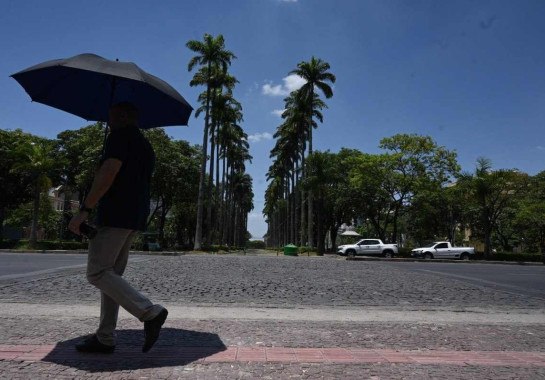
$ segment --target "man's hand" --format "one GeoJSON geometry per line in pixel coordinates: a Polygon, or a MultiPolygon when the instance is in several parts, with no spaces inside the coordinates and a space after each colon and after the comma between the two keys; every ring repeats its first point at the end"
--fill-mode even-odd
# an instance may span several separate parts
{"type": "Polygon", "coordinates": [[[80,226],[81,224],[87,220],[88,216],[89,216],[87,212],[83,211],[75,215],[71,220],[68,226],[69,230],[78,235],[81,235],[80,226]]]}

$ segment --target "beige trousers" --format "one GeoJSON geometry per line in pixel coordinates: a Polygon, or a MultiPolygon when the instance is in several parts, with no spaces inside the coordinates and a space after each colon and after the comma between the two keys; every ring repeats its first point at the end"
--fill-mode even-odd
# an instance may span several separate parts
{"type": "Polygon", "coordinates": [[[90,240],[87,270],[87,280],[101,291],[101,304],[100,323],[96,334],[100,342],[107,345],[115,345],[115,332],[118,316],[119,305],[143,322],[153,319],[163,310],[162,306],[152,304],[150,300],[136,290],[126,281],[121,277],[125,270],[128,260],[130,247],[135,235],[135,231],[126,229],[107,227],[100,227],[94,239],[90,240]]]}

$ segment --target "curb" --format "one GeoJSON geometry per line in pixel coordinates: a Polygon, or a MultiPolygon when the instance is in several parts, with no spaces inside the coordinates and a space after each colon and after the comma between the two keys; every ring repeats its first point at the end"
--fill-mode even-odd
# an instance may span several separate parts
{"type": "MultiPolygon", "coordinates": [[[[27,250],[5,249],[0,249],[0,252],[15,253],[25,254],[26,253],[56,254],[88,254],[88,249],[82,250],[27,250]]],[[[164,251],[149,252],[151,251],[130,251],[130,254],[146,255],[171,256],[176,256],[189,254],[186,252],[164,251]]]]}
{"type": "MultiPolygon", "coordinates": [[[[350,261],[377,261],[400,262],[415,262],[438,263],[481,264],[512,265],[541,266],[545,264],[540,262],[503,261],[469,260],[439,259],[433,259],[429,260],[410,258],[392,258],[370,257],[347,257],[343,260],[350,261]]],[[[0,249],[0,253],[18,253],[23,254],[30,253],[53,254],[87,254],[89,250],[24,250],[24,251],[12,249],[0,249]]],[[[149,256],[180,256],[194,254],[198,254],[198,253],[182,251],[130,251],[130,254],[149,256]]],[[[230,253],[230,255],[253,255],[251,254],[241,254],[237,252],[230,253]]],[[[216,255],[216,253],[202,253],[208,255],[216,255]]],[[[267,255],[271,257],[275,255],[267,255]]]]}
{"type": "Polygon", "coordinates": [[[537,262],[508,261],[497,261],[475,260],[465,260],[443,259],[433,259],[429,260],[409,258],[389,258],[367,257],[348,257],[344,260],[351,261],[378,261],[401,262],[415,262],[438,263],[449,263],[472,264],[493,264],[514,265],[518,265],[541,266],[545,263],[537,262]]]}
{"type": "MultiPolygon", "coordinates": [[[[87,249],[83,250],[27,250],[5,249],[0,249],[0,253],[14,253],[25,254],[29,253],[52,254],[85,254],[89,253],[87,249]]],[[[129,254],[134,254],[148,256],[179,256],[192,254],[199,255],[197,254],[210,255],[215,255],[218,253],[210,252],[196,252],[188,251],[190,252],[182,251],[135,251],[131,250],[129,254]]],[[[235,251],[227,254],[236,255],[250,255],[252,254],[239,253],[242,251],[235,251]]]]}

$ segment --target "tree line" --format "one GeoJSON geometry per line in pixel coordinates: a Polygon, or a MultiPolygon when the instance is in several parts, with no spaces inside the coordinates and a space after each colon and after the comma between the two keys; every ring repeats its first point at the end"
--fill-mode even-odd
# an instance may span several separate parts
{"type": "MultiPolygon", "coordinates": [[[[242,106],[232,94],[238,80],[227,71],[236,55],[226,49],[223,36],[205,34],[202,41],[193,40],[186,43],[187,48],[196,54],[188,63],[188,71],[196,70],[189,86],[204,86],[206,90],[198,96],[199,105],[194,117],[204,114],[203,145],[196,146],[182,140],[172,140],[162,128],[143,131],[156,152],[156,166],[152,179],[152,205],[147,229],[157,232],[163,247],[183,246],[198,249],[212,245],[243,246],[248,238],[247,228],[248,214],[253,208],[252,178],[246,173],[246,161],[251,160],[247,136],[241,125],[243,119],[242,106]]],[[[104,123],[98,123],[73,131],[63,131],[54,139],[46,139],[19,131],[0,130],[0,230],[7,223],[21,227],[30,224],[31,245],[36,243],[38,226],[47,226],[49,238],[66,239],[70,238],[66,225],[71,216],[69,201],[73,194],[78,194],[81,203],[90,187],[100,156],[105,128],[104,123]],[[49,189],[61,185],[65,194],[66,203],[63,216],[51,210],[46,194],[49,189]]]]}
{"type": "Polygon", "coordinates": [[[319,252],[324,252],[325,239],[328,232],[334,247],[339,229],[344,224],[355,224],[363,236],[380,238],[385,241],[410,246],[421,245],[429,241],[445,239],[457,244],[481,244],[485,255],[490,255],[493,249],[510,252],[516,246],[528,252],[544,251],[545,242],[545,171],[532,176],[515,169],[493,169],[490,160],[479,157],[474,172],[462,172],[456,158],[456,153],[436,144],[431,137],[411,134],[400,134],[380,140],[384,153],[374,154],[343,148],[337,153],[316,151],[306,158],[304,179],[295,186],[276,187],[283,183],[272,181],[267,190],[265,214],[268,222],[267,243],[273,247],[295,242],[301,227],[298,217],[297,192],[313,190],[315,197],[315,215],[316,225],[313,231],[319,252]]]}
{"type": "Polygon", "coordinates": [[[543,251],[545,244],[545,172],[532,176],[515,169],[493,169],[490,161],[480,157],[473,173],[462,172],[455,152],[438,145],[431,137],[412,134],[399,134],[382,139],[379,146],[384,153],[372,154],[344,148],[337,153],[312,151],[312,132],[324,119],[322,111],[328,107],[319,95],[330,98],[333,94],[330,84],[335,82],[335,76],[329,72],[330,65],[314,56],[308,61],[302,61],[293,72],[305,80],[306,84],[286,97],[282,121],[274,135],[276,142],[270,154],[272,162],[267,174],[268,185],[265,195],[264,215],[268,225],[266,240],[268,245],[276,247],[291,243],[316,249],[323,254],[327,235],[335,248],[339,228],[344,224],[355,224],[363,236],[380,238],[385,241],[409,246],[422,244],[434,240],[445,239],[458,244],[482,243],[484,254],[489,255],[495,249],[507,251],[519,246],[528,251],[543,251]]]}

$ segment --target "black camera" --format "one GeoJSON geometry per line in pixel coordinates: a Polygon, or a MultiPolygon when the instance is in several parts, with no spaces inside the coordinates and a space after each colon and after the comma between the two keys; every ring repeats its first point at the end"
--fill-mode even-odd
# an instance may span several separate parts
{"type": "Polygon", "coordinates": [[[81,233],[81,234],[89,239],[93,239],[96,235],[97,233],[97,229],[94,227],[85,222],[82,222],[79,228],[81,233]]]}

